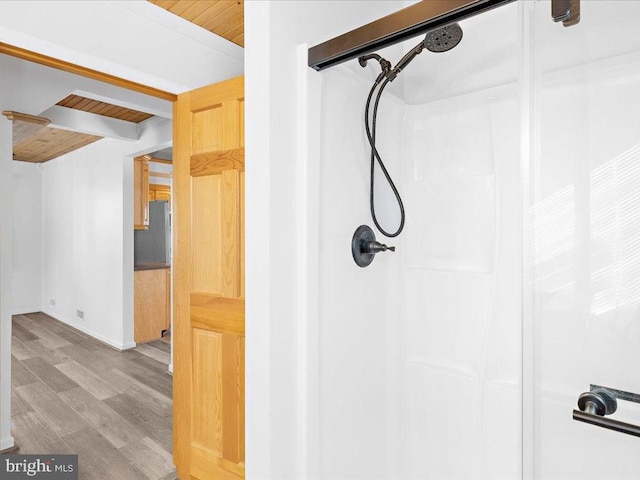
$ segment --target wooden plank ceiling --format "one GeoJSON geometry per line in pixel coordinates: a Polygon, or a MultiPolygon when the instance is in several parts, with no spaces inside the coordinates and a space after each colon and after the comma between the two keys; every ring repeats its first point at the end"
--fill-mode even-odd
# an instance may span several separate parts
{"type": "Polygon", "coordinates": [[[123,107],[71,94],[56,104],[60,106],[118,119],[135,123],[139,123],[153,116],[153,115],[123,107]]]}
{"type": "Polygon", "coordinates": [[[44,127],[33,135],[21,141],[13,146],[13,160],[20,161],[40,163],[48,161],[94,142],[101,139],[102,137],[49,127],[44,127]]]}
{"type": "MultiPolygon", "coordinates": [[[[48,161],[83,147],[99,140],[103,137],[45,126],[49,123],[48,119],[10,112],[2,112],[14,121],[14,131],[13,160],[40,163],[48,161]]],[[[135,123],[139,123],[153,116],[150,114],[75,95],[70,95],[56,104],[60,106],[135,123]]]]}
{"type": "Polygon", "coordinates": [[[150,2],[171,12],[199,26],[240,46],[244,47],[244,0],[149,0],[150,2]]]}
{"type": "Polygon", "coordinates": [[[13,133],[13,159],[17,161],[23,161],[37,163],[42,163],[87,145],[101,139],[102,137],[49,127],[50,119],[12,111],[3,111],[2,114],[12,121],[13,133]]]}

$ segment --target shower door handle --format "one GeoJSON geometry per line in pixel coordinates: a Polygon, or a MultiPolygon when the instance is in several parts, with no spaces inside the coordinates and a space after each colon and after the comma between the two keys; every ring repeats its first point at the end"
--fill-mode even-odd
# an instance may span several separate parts
{"type": "Polygon", "coordinates": [[[579,421],[634,436],[640,437],[640,426],[605,417],[615,412],[617,408],[617,400],[623,400],[636,403],[640,403],[640,395],[606,387],[602,387],[597,385],[591,385],[590,391],[584,393],[579,396],[578,403],[579,410],[573,410],[573,419],[579,421]]]}
{"type": "Polygon", "coordinates": [[[612,419],[580,411],[573,409],[573,419],[579,421],[623,433],[635,436],[640,437],[640,426],[612,419]]]}

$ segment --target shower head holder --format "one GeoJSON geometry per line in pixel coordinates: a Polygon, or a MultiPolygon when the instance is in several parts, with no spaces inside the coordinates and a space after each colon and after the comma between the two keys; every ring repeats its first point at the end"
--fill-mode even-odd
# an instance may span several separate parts
{"type": "Polygon", "coordinates": [[[395,251],[395,247],[386,245],[376,241],[375,234],[369,226],[365,225],[360,225],[353,234],[351,247],[354,260],[357,265],[361,267],[366,267],[371,264],[376,254],[386,251],[395,251]]]}
{"type": "Polygon", "coordinates": [[[373,59],[377,60],[379,62],[382,72],[385,76],[389,75],[392,69],[392,65],[390,61],[389,61],[375,53],[361,56],[358,59],[359,63],[363,68],[366,67],[368,60],[373,59]]]}

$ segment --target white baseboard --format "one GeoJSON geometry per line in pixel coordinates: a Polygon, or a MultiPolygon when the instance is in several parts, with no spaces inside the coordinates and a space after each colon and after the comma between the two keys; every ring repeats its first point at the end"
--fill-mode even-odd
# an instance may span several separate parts
{"type": "Polygon", "coordinates": [[[106,337],[87,328],[83,325],[77,322],[73,322],[61,317],[59,314],[46,309],[41,309],[42,312],[92,337],[97,340],[110,346],[118,350],[125,350],[133,348],[136,346],[136,342],[130,342],[125,344],[117,342],[110,338],[106,337]]]}
{"type": "Polygon", "coordinates": [[[36,306],[38,307],[26,308],[19,308],[15,309],[12,313],[12,315],[22,315],[26,314],[33,313],[41,312],[42,310],[41,306],[36,306]]]}
{"type": "Polygon", "coordinates": [[[168,372],[173,375],[173,365],[172,363],[168,365],[168,372]]]}
{"type": "Polygon", "coordinates": [[[6,450],[11,448],[15,446],[15,443],[13,437],[9,436],[0,440],[0,451],[6,450]]]}

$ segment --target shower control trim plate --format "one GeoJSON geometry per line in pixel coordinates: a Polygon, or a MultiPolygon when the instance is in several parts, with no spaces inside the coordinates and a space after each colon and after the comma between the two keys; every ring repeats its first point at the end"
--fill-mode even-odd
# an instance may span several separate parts
{"type": "Polygon", "coordinates": [[[376,241],[375,233],[373,231],[368,225],[361,225],[356,230],[352,238],[351,247],[353,257],[356,264],[361,267],[366,267],[371,264],[376,254],[386,251],[395,251],[395,247],[386,245],[376,241]]]}

